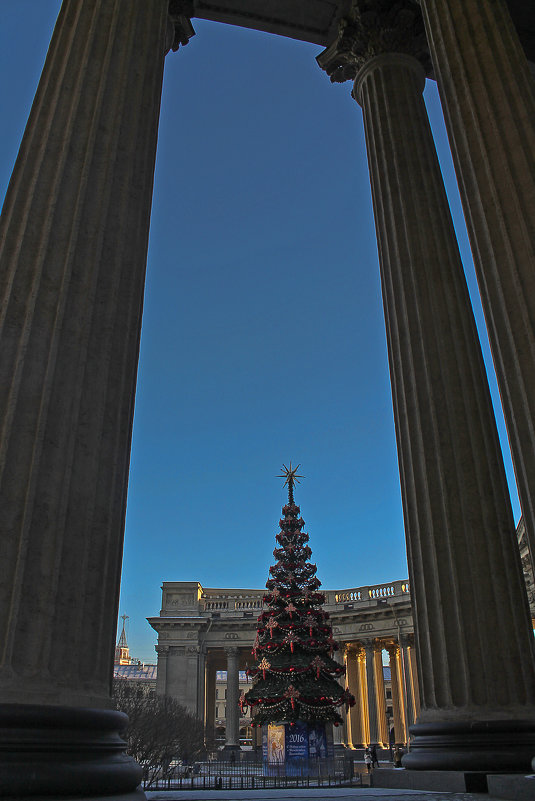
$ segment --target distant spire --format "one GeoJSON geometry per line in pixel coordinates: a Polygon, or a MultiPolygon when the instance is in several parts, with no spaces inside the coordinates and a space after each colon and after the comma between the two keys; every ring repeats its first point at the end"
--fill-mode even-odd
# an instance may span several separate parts
{"type": "Polygon", "coordinates": [[[128,648],[125,627],[126,622],[130,617],[124,614],[120,617],[123,621],[122,629],[117,645],[118,648],[128,648]]]}

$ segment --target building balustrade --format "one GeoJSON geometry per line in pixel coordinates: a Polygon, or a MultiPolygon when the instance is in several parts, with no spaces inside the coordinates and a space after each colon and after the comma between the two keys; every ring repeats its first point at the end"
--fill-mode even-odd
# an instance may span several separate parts
{"type": "MultiPolygon", "coordinates": [[[[263,606],[264,589],[252,590],[237,590],[233,591],[208,588],[206,589],[196,582],[165,582],[164,602],[161,614],[175,614],[183,610],[190,610],[194,607],[201,613],[217,611],[234,612],[261,610],[263,606]],[[184,588],[194,583],[198,588],[197,593],[187,593],[184,588]]],[[[410,599],[410,586],[406,579],[385,584],[367,585],[355,588],[336,590],[324,590],[326,607],[331,608],[357,602],[367,603],[382,599],[410,599]]]]}
{"type": "Polygon", "coordinates": [[[339,591],[335,593],[335,603],[344,603],[356,601],[366,601],[370,599],[386,598],[407,595],[410,593],[409,581],[397,581],[390,584],[384,584],[368,586],[339,591]]]}

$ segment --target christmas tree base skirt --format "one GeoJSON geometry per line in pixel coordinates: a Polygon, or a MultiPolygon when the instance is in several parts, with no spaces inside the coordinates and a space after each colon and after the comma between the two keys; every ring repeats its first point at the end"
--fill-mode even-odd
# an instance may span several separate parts
{"type": "Polygon", "coordinates": [[[333,774],[334,762],[334,754],[332,724],[310,723],[300,721],[292,723],[269,724],[262,727],[262,744],[264,775],[269,776],[327,776],[333,774]]]}

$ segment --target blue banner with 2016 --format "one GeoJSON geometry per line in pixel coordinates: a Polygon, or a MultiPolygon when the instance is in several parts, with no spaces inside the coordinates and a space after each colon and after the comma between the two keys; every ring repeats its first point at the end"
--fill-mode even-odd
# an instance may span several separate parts
{"type": "Polygon", "coordinates": [[[309,756],[309,727],[306,722],[298,721],[292,725],[286,724],[285,740],[286,760],[286,775],[301,775],[303,772],[303,766],[309,756]]]}

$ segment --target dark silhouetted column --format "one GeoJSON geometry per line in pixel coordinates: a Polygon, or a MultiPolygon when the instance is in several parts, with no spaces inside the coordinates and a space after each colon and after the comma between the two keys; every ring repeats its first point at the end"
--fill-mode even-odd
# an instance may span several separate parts
{"type": "Polygon", "coordinates": [[[356,4],[355,13],[341,28],[339,38],[317,59],[335,81],[355,77],[353,93],[363,110],[380,264],[412,599],[416,627],[421,703],[420,715],[413,729],[412,749],[402,764],[415,769],[520,770],[528,769],[535,744],[535,694],[534,645],[506,481],[486,376],[449,209],[422,95],[429,61],[418,4],[407,0],[374,15],[359,14],[366,4],[356,4]]]}
{"type": "Polygon", "coordinates": [[[124,716],[111,710],[110,697],[139,338],[164,57],[175,36],[166,0],[64,0],[6,197],[1,219],[0,416],[0,499],[3,545],[0,605],[0,724],[3,746],[0,761],[0,795],[105,795],[135,790],[141,771],[125,754],[117,730],[124,727],[124,716]]]}
{"type": "Polygon", "coordinates": [[[510,17],[507,5],[503,0],[421,0],[429,44],[457,174],[510,442],[519,494],[532,560],[535,565],[535,210],[535,82],[510,17]]]}

